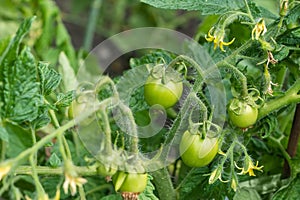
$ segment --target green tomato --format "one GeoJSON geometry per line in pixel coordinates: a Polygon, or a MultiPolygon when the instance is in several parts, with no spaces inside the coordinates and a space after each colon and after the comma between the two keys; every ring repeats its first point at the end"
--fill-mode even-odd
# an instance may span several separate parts
{"type": "Polygon", "coordinates": [[[162,83],[162,79],[160,78],[155,78],[150,75],[147,80],[144,87],[144,96],[147,103],[151,106],[157,104],[161,105],[165,108],[169,108],[173,106],[177,103],[181,96],[183,91],[183,85],[182,81],[176,82],[175,82],[171,80],[164,84],[162,83]]]}
{"type": "Polygon", "coordinates": [[[217,153],[219,148],[218,142],[218,138],[210,138],[206,137],[204,140],[199,134],[192,134],[188,131],[185,131],[185,132],[182,137],[180,144],[180,149],[179,147],[181,157],[183,161],[187,166],[192,167],[202,167],[207,165],[213,160],[217,153]]]}
{"type": "Polygon", "coordinates": [[[232,123],[236,126],[242,128],[246,128],[256,123],[258,116],[258,109],[255,107],[242,100],[235,99],[231,101],[229,105],[228,110],[229,117],[232,123]]]}
{"type": "Polygon", "coordinates": [[[115,174],[112,178],[114,186],[116,191],[125,192],[140,193],[144,191],[147,185],[148,178],[146,173],[142,174],[143,173],[130,173],[119,171],[119,172],[115,174]]]}

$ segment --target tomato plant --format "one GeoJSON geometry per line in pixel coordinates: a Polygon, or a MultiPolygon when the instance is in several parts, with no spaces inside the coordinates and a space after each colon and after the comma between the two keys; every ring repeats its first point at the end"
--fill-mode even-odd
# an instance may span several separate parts
{"type": "Polygon", "coordinates": [[[183,161],[187,166],[192,167],[202,167],[207,165],[213,160],[216,155],[218,151],[218,147],[219,147],[217,138],[208,138],[210,137],[202,138],[203,137],[199,133],[195,134],[191,134],[189,131],[185,131],[183,135],[180,144],[180,151],[181,157],[183,161]]]}
{"type": "Polygon", "coordinates": [[[0,194],[3,200],[44,199],[158,200],[219,199],[295,199],[299,198],[300,176],[299,142],[300,132],[300,63],[299,57],[300,45],[300,0],[234,0],[230,1],[214,0],[189,0],[183,1],[163,0],[113,0],[109,1],[93,0],[89,1],[69,0],[65,3],[49,0],[22,0],[16,1],[2,0],[0,10],[0,194]],[[95,42],[104,39],[99,45],[95,42]]]}

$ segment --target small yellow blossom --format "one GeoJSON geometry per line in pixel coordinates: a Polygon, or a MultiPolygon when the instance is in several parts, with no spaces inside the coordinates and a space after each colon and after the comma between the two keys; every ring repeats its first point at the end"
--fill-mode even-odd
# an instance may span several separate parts
{"type": "Polygon", "coordinates": [[[87,180],[81,177],[79,177],[75,176],[75,177],[67,173],[65,175],[65,181],[63,185],[63,188],[66,195],[68,192],[69,184],[70,186],[71,195],[74,196],[76,193],[77,192],[76,185],[80,187],[87,182],[87,180]]]}
{"type": "Polygon", "coordinates": [[[213,26],[209,31],[207,35],[205,35],[205,39],[209,42],[214,42],[214,49],[217,49],[215,48],[220,47],[220,48],[224,53],[225,51],[223,46],[227,46],[233,43],[235,39],[234,37],[230,42],[224,42],[223,40],[225,35],[225,31],[223,30],[215,29],[214,33],[212,36],[212,32],[214,28],[213,26]]]}
{"type": "Polygon", "coordinates": [[[222,166],[220,166],[214,170],[211,174],[209,180],[209,184],[213,184],[215,181],[219,179],[220,181],[226,183],[224,182],[229,182],[227,181],[223,181],[222,178],[222,173],[223,169],[222,166]]]}
{"type": "Polygon", "coordinates": [[[235,173],[233,173],[231,179],[231,187],[234,191],[235,193],[237,191],[238,181],[237,177],[235,173]]]}
{"type": "Polygon", "coordinates": [[[6,163],[2,163],[4,164],[0,164],[0,182],[4,176],[7,175],[11,168],[11,165],[6,163]]]}
{"type": "Polygon", "coordinates": [[[262,171],[263,166],[258,167],[258,161],[257,161],[255,166],[250,158],[249,159],[245,159],[247,160],[245,166],[242,168],[238,167],[236,163],[235,164],[236,167],[242,171],[238,174],[245,174],[249,173],[249,176],[257,176],[255,175],[253,170],[257,170],[262,172],[263,170],[262,171]]]}
{"type": "Polygon", "coordinates": [[[257,41],[261,35],[264,35],[267,31],[267,30],[264,19],[260,19],[253,29],[252,32],[252,40],[254,40],[254,37],[257,41]]]}

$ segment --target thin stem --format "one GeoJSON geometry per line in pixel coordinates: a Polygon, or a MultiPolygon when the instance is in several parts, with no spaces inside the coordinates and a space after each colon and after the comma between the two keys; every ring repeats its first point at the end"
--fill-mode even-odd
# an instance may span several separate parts
{"type": "Polygon", "coordinates": [[[92,6],[91,13],[90,13],[87,27],[84,40],[84,45],[83,45],[85,50],[87,51],[91,50],[93,40],[93,36],[96,28],[98,16],[99,16],[102,0],[94,0],[92,6]]]}
{"type": "Polygon", "coordinates": [[[68,160],[68,155],[67,155],[63,140],[63,136],[61,132],[59,135],[58,133],[57,140],[58,138],[59,150],[60,152],[64,161],[68,160]]]}
{"type": "Polygon", "coordinates": [[[78,199],[82,200],[86,200],[86,196],[83,186],[79,186],[79,195],[78,199]]]}
{"type": "Polygon", "coordinates": [[[38,173],[37,175],[36,169],[35,158],[34,154],[31,154],[29,158],[29,159],[31,166],[31,176],[33,177],[37,193],[38,199],[44,197],[45,192],[39,180],[38,173]]]}
{"type": "Polygon", "coordinates": [[[102,122],[105,135],[106,139],[105,144],[105,152],[107,155],[111,155],[112,153],[112,148],[111,143],[112,145],[111,136],[111,130],[108,117],[106,112],[105,109],[101,109],[100,113],[102,122]]]}
{"type": "MultiPolygon", "coordinates": [[[[36,166],[35,168],[35,172],[40,175],[49,175],[53,176],[57,175],[57,176],[65,174],[64,173],[64,168],[62,167],[52,168],[54,167],[40,166],[36,166]]],[[[74,170],[75,169],[78,176],[94,176],[98,174],[97,169],[86,166],[74,166],[74,170]]],[[[14,174],[19,175],[32,175],[32,168],[31,166],[27,166],[23,165],[25,166],[21,166],[17,167],[14,171],[14,174]]]]}
{"type": "MultiPolygon", "coordinates": [[[[33,147],[36,143],[36,138],[35,131],[31,126],[30,128],[32,140],[32,145],[33,147]]],[[[37,152],[35,152],[34,154],[33,152],[33,157],[35,165],[37,164],[37,152]]]]}
{"type": "Polygon", "coordinates": [[[110,184],[103,184],[97,187],[94,187],[94,188],[86,192],[86,196],[88,196],[88,195],[93,193],[96,192],[108,189],[111,190],[112,190],[112,185],[110,184]]]}
{"type": "MultiPolygon", "coordinates": [[[[71,153],[67,142],[63,134],[60,134],[58,139],[59,141],[60,148],[59,148],[64,159],[65,158],[71,159],[71,153]]],[[[50,109],[49,112],[50,116],[55,128],[59,128],[60,126],[60,124],[58,120],[54,111],[55,110],[50,109]]],[[[48,103],[48,102],[45,98],[45,102],[48,103]]]]}
{"type": "Polygon", "coordinates": [[[283,156],[289,163],[290,165],[290,161],[291,157],[290,156],[285,149],[281,143],[279,139],[274,138],[273,136],[269,136],[268,138],[274,143],[278,146],[283,156]]]}
{"type": "Polygon", "coordinates": [[[222,30],[225,30],[226,27],[235,20],[239,17],[241,16],[245,16],[249,18],[250,18],[251,21],[254,22],[254,20],[250,12],[250,15],[248,12],[247,14],[242,12],[234,12],[236,13],[232,14],[225,19],[222,25],[222,30]]]}
{"type": "Polygon", "coordinates": [[[66,154],[68,159],[72,159],[72,157],[70,149],[66,139],[64,135],[65,134],[61,134],[62,140],[66,154]]]}
{"type": "Polygon", "coordinates": [[[256,22],[255,21],[253,17],[250,9],[248,4],[247,0],[244,0],[245,5],[246,5],[248,16],[251,20],[252,22],[256,22]]]}
{"type": "Polygon", "coordinates": [[[51,119],[55,128],[59,128],[60,126],[60,125],[56,117],[56,115],[54,111],[54,110],[51,109],[47,112],[49,112],[51,119]]]}

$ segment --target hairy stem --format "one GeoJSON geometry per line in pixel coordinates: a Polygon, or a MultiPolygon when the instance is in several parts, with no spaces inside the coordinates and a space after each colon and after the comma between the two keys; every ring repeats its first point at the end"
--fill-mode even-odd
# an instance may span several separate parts
{"type": "Polygon", "coordinates": [[[173,186],[171,180],[170,176],[167,169],[166,168],[162,168],[164,169],[161,169],[151,173],[154,179],[153,180],[156,189],[159,195],[160,199],[167,200],[175,200],[176,198],[176,194],[173,186]]]}
{"type": "Polygon", "coordinates": [[[238,78],[241,82],[242,86],[242,97],[246,97],[248,96],[247,79],[245,75],[236,68],[236,67],[232,65],[227,62],[223,61],[224,62],[220,62],[217,64],[218,68],[223,68],[223,67],[233,71],[233,72],[238,78]]]}

